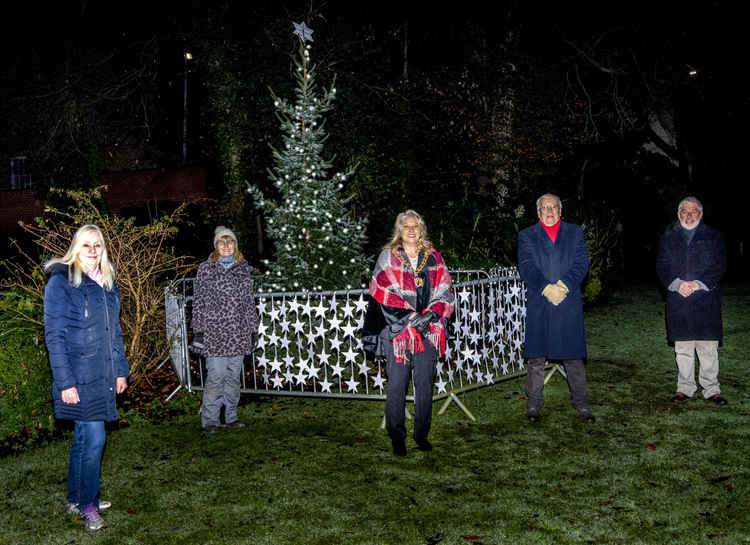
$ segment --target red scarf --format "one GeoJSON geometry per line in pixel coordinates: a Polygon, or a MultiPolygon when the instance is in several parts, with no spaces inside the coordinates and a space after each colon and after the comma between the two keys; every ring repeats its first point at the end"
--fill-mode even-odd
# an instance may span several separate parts
{"type": "Polygon", "coordinates": [[[561,223],[561,220],[558,220],[554,225],[550,226],[545,225],[541,220],[540,222],[545,231],[552,241],[554,243],[558,234],[561,223]]]}

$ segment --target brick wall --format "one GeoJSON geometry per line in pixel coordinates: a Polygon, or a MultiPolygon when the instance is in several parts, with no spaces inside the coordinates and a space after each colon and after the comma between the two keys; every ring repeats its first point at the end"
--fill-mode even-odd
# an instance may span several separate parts
{"type": "MultiPolygon", "coordinates": [[[[192,202],[207,197],[206,169],[199,167],[192,167],[173,171],[151,170],[111,173],[102,174],[101,184],[108,185],[109,189],[105,196],[113,214],[119,214],[124,208],[144,206],[149,202],[171,202],[175,203],[192,202]]],[[[45,203],[37,199],[33,191],[21,190],[0,191],[0,231],[10,231],[18,228],[18,221],[31,222],[36,217],[42,214],[45,203]]]]}

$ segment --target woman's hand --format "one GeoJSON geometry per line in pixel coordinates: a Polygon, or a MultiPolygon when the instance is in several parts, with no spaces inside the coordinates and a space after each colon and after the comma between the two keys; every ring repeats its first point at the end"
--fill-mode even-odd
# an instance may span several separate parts
{"type": "Polygon", "coordinates": [[[126,377],[117,377],[116,382],[116,392],[119,394],[123,393],[127,388],[128,385],[126,377]]]}
{"type": "Polygon", "coordinates": [[[80,402],[80,400],[76,386],[64,390],[61,392],[61,396],[63,403],[70,404],[76,404],[80,402]]]}

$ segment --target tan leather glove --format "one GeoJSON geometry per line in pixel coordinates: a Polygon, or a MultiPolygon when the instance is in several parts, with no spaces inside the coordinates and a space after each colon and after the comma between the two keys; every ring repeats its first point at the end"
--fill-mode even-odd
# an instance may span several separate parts
{"type": "Polygon", "coordinates": [[[569,291],[568,287],[561,281],[563,280],[558,280],[556,284],[554,285],[557,286],[560,290],[561,296],[560,300],[556,303],[552,304],[558,305],[566,298],[569,291]]]}
{"type": "Polygon", "coordinates": [[[566,296],[566,294],[560,286],[551,284],[548,284],[542,292],[542,295],[552,304],[556,306],[559,305],[566,296]]]}
{"type": "Polygon", "coordinates": [[[547,284],[543,290],[541,294],[551,302],[550,298],[555,290],[556,286],[552,284],[547,284]]]}

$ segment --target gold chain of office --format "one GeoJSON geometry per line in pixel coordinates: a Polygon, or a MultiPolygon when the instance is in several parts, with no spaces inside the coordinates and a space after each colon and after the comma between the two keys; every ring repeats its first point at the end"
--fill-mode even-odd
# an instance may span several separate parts
{"type": "Polygon", "coordinates": [[[395,252],[398,258],[404,266],[408,267],[414,274],[414,279],[416,287],[422,287],[424,283],[423,279],[418,276],[418,273],[426,266],[429,256],[428,252],[423,252],[423,258],[421,262],[416,269],[412,266],[410,261],[408,259],[405,261],[399,252],[395,252]]]}

